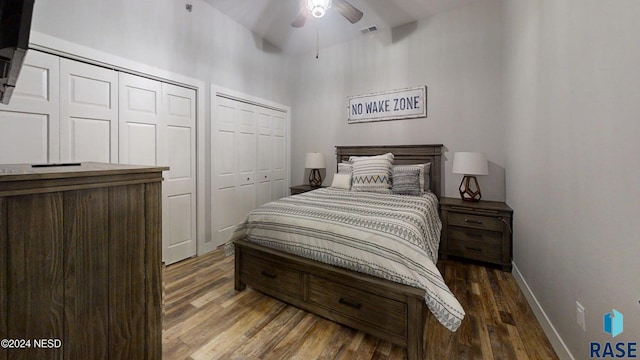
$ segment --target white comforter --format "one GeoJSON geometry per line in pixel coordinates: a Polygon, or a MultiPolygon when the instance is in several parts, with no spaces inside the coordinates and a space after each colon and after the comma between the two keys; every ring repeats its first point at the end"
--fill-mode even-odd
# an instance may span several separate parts
{"type": "Polygon", "coordinates": [[[235,231],[231,240],[245,238],[249,241],[307,258],[365,273],[426,290],[425,301],[436,318],[446,327],[452,331],[457,329],[466,314],[445,283],[436,266],[441,227],[436,196],[429,192],[421,196],[409,196],[356,192],[325,188],[281,199],[261,206],[251,212],[235,231]]]}

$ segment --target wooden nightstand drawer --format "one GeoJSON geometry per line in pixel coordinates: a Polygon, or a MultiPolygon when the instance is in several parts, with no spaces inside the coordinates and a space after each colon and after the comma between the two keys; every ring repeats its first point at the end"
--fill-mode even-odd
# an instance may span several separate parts
{"type": "Polygon", "coordinates": [[[448,224],[451,225],[486,230],[497,231],[501,232],[503,228],[502,222],[499,218],[479,215],[466,214],[460,213],[449,212],[448,217],[448,224]]]}
{"type": "Polygon", "coordinates": [[[469,258],[474,258],[479,260],[492,261],[500,261],[502,257],[502,233],[465,228],[453,226],[449,226],[448,230],[450,242],[449,249],[452,254],[469,258]]]}
{"type": "Polygon", "coordinates": [[[308,284],[309,288],[309,302],[325,307],[354,320],[372,325],[398,335],[406,336],[407,328],[406,318],[407,308],[405,304],[398,301],[364,291],[339,284],[329,280],[310,275],[308,284]]]}

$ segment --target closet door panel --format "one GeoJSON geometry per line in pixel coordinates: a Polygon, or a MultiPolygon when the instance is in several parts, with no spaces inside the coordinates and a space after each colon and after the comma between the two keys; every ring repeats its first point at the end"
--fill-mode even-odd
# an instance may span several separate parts
{"type": "Polygon", "coordinates": [[[215,127],[212,132],[212,159],[213,165],[212,172],[212,219],[213,241],[216,246],[220,245],[230,238],[239,216],[236,194],[237,188],[236,170],[237,166],[237,138],[236,127],[239,115],[238,102],[220,97],[216,97],[214,112],[215,123],[211,127],[215,127]]]}
{"type": "Polygon", "coordinates": [[[38,114],[7,111],[0,111],[0,163],[4,164],[27,163],[45,163],[50,161],[49,150],[49,137],[48,132],[49,116],[45,114],[38,114]]]}
{"type": "Polygon", "coordinates": [[[71,117],[68,124],[68,161],[80,162],[93,161],[107,163],[112,162],[112,151],[113,143],[111,139],[111,130],[115,123],[105,120],[71,117]]]}
{"type": "Polygon", "coordinates": [[[272,182],[273,195],[272,200],[275,200],[284,197],[288,195],[287,174],[287,139],[283,136],[274,136],[273,141],[273,159],[272,182]]]}
{"type": "Polygon", "coordinates": [[[8,164],[17,163],[37,163],[58,162],[60,153],[59,146],[59,57],[31,50],[27,54],[10,105],[0,105],[0,163],[8,164]]]}
{"type": "Polygon", "coordinates": [[[162,116],[165,122],[166,146],[161,147],[161,151],[167,151],[160,156],[167,159],[166,163],[171,169],[164,174],[163,191],[163,207],[168,220],[163,223],[164,257],[167,264],[175,262],[196,255],[197,246],[196,231],[196,109],[196,91],[178,86],[162,83],[162,116]]]}
{"type": "Polygon", "coordinates": [[[271,110],[265,108],[257,107],[258,127],[258,134],[257,138],[258,146],[257,160],[258,180],[258,193],[257,205],[262,205],[272,200],[273,198],[271,183],[272,179],[272,163],[273,151],[271,110]]]}
{"type": "Polygon", "coordinates": [[[160,150],[164,145],[162,132],[164,128],[164,123],[161,114],[161,103],[162,91],[160,82],[129,74],[119,73],[119,161],[123,164],[148,165],[158,165],[162,163],[166,163],[166,159],[159,159],[163,155],[160,150]]]}
{"type": "Polygon", "coordinates": [[[237,170],[236,174],[237,178],[237,189],[236,193],[237,199],[237,217],[234,224],[237,224],[252,210],[256,207],[257,197],[257,168],[256,164],[257,160],[257,114],[255,106],[246,103],[238,102],[236,110],[239,112],[238,122],[236,126],[237,132],[237,140],[236,156],[237,170]]]}
{"type": "Polygon", "coordinates": [[[156,126],[151,124],[129,123],[125,125],[127,134],[127,138],[120,141],[121,163],[125,164],[144,165],[158,165],[157,156],[158,151],[157,146],[157,137],[158,130],[156,126]],[[127,154],[123,160],[122,157],[123,153],[127,154]]]}
{"type": "Polygon", "coordinates": [[[272,139],[273,146],[272,175],[272,201],[288,195],[287,179],[288,175],[287,135],[286,114],[280,111],[271,110],[271,120],[273,132],[272,139]]]}
{"type": "MultiPolygon", "coordinates": [[[[237,132],[238,146],[236,150],[237,174],[237,181],[242,187],[251,188],[251,191],[255,192],[256,174],[256,160],[257,152],[256,136],[257,116],[255,107],[252,105],[238,102],[237,109],[239,113],[236,126],[237,132]]],[[[252,207],[255,202],[254,200],[249,206],[252,207]]]]}
{"type": "Polygon", "coordinates": [[[118,163],[118,73],[112,70],[67,59],[60,59],[60,161],[93,161],[118,163]]]}

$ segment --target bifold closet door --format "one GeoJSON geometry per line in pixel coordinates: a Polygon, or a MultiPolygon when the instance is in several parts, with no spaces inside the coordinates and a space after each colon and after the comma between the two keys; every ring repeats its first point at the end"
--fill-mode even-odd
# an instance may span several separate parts
{"type": "Polygon", "coordinates": [[[214,127],[212,145],[212,172],[212,212],[213,242],[218,246],[229,239],[236,225],[252,210],[258,206],[287,195],[287,152],[286,113],[272,109],[220,96],[217,96],[214,105],[214,127]]]}
{"type": "Polygon", "coordinates": [[[213,224],[214,230],[213,240],[218,246],[229,239],[235,227],[247,213],[257,206],[257,155],[258,150],[257,135],[257,106],[229,99],[218,97],[216,113],[216,119],[218,127],[216,138],[212,145],[216,147],[216,165],[213,166],[217,184],[213,194],[214,220],[213,224]]]}
{"type": "Polygon", "coordinates": [[[81,162],[92,161],[108,163],[118,163],[118,72],[112,70],[67,59],[60,58],[60,160],[64,162],[81,162]]]}
{"type": "Polygon", "coordinates": [[[60,123],[59,110],[59,57],[35,51],[28,51],[15,89],[9,105],[0,105],[0,164],[60,162],[59,127],[60,123]]]}
{"type": "Polygon", "coordinates": [[[164,173],[163,190],[163,248],[163,256],[166,263],[170,264],[196,255],[197,247],[196,224],[196,206],[197,202],[196,189],[196,91],[174,85],[162,83],[162,115],[165,126],[166,141],[162,148],[166,153],[166,163],[171,169],[164,173]]]}
{"type": "Polygon", "coordinates": [[[236,158],[237,136],[236,125],[239,115],[237,109],[237,102],[229,99],[217,96],[215,103],[216,108],[213,110],[216,129],[214,138],[211,145],[216,150],[212,150],[213,158],[212,174],[215,178],[213,182],[212,193],[212,211],[213,241],[216,247],[229,239],[240,216],[237,205],[236,192],[237,185],[236,172],[236,158]]]}
{"type": "Polygon", "coordinates": [[[119,152],[120,164],[169,166],[171,170],[164,172],[163,191],[163,258],[167,265],[196,255],[197,248],[196,225],[196,145],[195,141],[196,129],[196,95],[194,90],[181,87],[129,74],[119,73],[119,152]]]}
{"type": "Polygon", "coordinates": [[[284,197],[287,193],[286,178],[287,174],[286,167],[286,125],[285,114],[279,111],[263,107],[256,107],[257,111],[258,135],[258,154],[257,152],[258,177],[257,206],[284,197]]]}
{"type": "Polygon", "coordinates": [[[196,233],[196,94],[194,90],[47,54],[31,50],[27,54],[10,106],[0,105],[0,164],[25,163],[85,162],[89,161],[154,166],[170,166],[171,170],[164,173],[163,194],[163,255],[168,264],[196,255],[197,238],[196,233]]]}

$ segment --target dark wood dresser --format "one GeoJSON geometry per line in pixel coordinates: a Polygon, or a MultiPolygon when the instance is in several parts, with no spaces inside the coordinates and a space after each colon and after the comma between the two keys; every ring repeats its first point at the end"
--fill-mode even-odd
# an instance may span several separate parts
{"type": "Polygon", "coordinates": [[[160,359],[162,355],[161,331],[162,327],[161,238],[161,191],[162,171],[169,168],[89,163],[79,165],[34,168],[29,165],[0,165],[0,339],[24,339],[11,348],[0,347],[0,359],[160,359]]]}
{"type": "Polygon", "coordinates": [[[504,271],[511,271],[512,265],[512,224],[513,210],[503,202],[488,201],[470,202],[455,198],[441,197],[440,202],[441,219],[443,224],[440,247],[440,257],[445,260],[450,255],[499,265],[504,271]]]}

